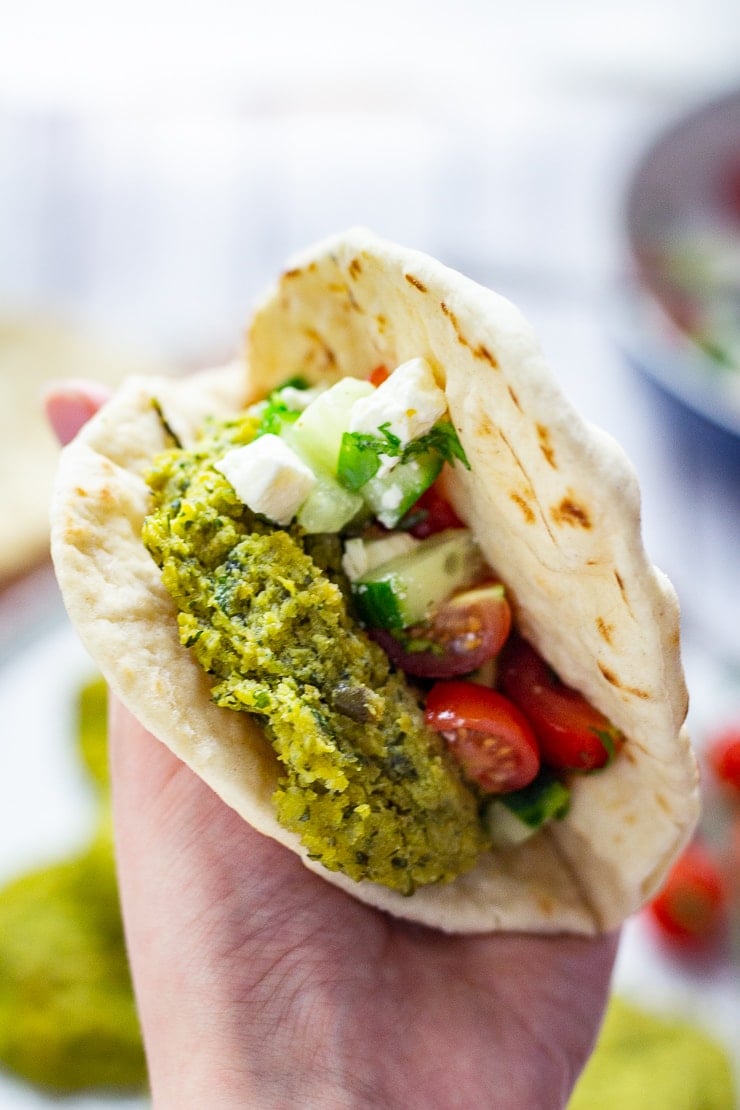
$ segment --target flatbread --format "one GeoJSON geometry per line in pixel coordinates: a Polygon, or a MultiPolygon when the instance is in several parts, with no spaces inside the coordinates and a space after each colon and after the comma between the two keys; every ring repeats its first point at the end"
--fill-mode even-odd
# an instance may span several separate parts
{"type": "Polygon", "coordinates": [[[516,929],[593,933],[614,927],[652,895],[694,828],[699,806],[696,767],[684,726],[687,698],[680,659],[678,606],[672,586],[649,562],[641,541],[639,489],[631,465],[613,440],[584,421],[564,398],[525,320],[511,304],[419,252],[409,251],[358,229],[324,242],[294,261],[254,314],[244,359],[225,370],[205,372],[183,383],[130,379],[62,454],[52,512],[52,553],[70,616],[115,692],[144,723],[254,827],[290,847],[328,881],[393,914],[454,932],[516,929]],[[178,641],[173,605],[139,536],[150,494],[141,474],[166,441],[151,399],[156,396],[169,421],[194,429],[202,415],[234,412],[297,372],[314,381],[366,375],[381,362],[390,368],[416,355],[428,359],[448,393],[450,413],[473,469],[454,468],[447,493],[508,589],[519,627],[568,683],[582,691],[629,739],[616,761],[602,772],[574,778],[571,812],[519,848],[484,855],[472,871],[449,884],[422,888],[409,898],[368,882],[356,883],[307,860],[297,838],[277,825],[271,801],[278,769],[271,748],[253,720],[212,704],[206,675],[178,641]]]}
{"type": "Polygon", "coordinates": [[[52,317],[27,313],[0,317],[0,583],[33,567],[48,555],[49,533],[48,503],[52,488],[58,448],[43,414],[40,397],[42,387],[54,379],[87,378],[115,387],[129,374],[153,371],[165,373],[164,362],[157,362],[118,348],[69,323],[52,317]]]}

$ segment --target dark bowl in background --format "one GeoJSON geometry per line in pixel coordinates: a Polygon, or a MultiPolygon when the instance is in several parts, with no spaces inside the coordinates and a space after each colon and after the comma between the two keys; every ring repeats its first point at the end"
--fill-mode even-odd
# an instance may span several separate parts
{"type": "Polygon", "coordinates": [[[626,233],[632,276],[625,297],[620,339],[630,362],[677,401],[733,437],[740,437],[740,89],[699,107],[657,137],[640,160],[629,183],[625,206],[626,233]]]}
{"type": "Polygon", "coordinates": [[[685,620],[713,654],[740,665],[740,327],[740,91],[734,91],[694,109],[655,138],[634,168],[624,197],[625,233],[630,271],[620,292],[616,338],[624,358],[637,372],[652,421],[651,464],[653,508],[660,517],[660,563],[677,586],[685,620]]]}

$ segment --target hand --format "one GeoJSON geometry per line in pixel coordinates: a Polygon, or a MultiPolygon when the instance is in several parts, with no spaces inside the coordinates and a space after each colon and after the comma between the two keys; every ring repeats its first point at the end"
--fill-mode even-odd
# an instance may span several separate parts
{"type": "MultiPolygon", "coordinates": [[[[616,934],[594,938],[508,934],[450,936],[397,920],[358,902],[306,870],[297,856],[252,829],[118,704],[112,705],[110,731],[114,813],[122,906],[155,1108],[329,1108],[380,1107],[389,1110],[485,1106],[544,1110],[564,1106],[592,1047],[604,1008],[617,942],[616,934]]],[[[47,395],[47,413],[61,440],[70,438],[102,399],[75,383],[47,395]]]]}

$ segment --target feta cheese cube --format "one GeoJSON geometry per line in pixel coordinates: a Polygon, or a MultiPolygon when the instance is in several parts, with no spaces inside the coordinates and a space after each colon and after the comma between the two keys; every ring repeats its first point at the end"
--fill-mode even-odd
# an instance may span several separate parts
{"type": "Polygon", "coordinates": [[[415,358],[401,364],[373,393],[356,401],[350,412],[349,431],[378,435],[381,427],[386,424],[390,433],[399,438],[402,447],[428,432],[447,413],[447,401],[445,393],[436,383],[431,366],[424,358],[415,358]]]}
{"type": "Polygon", "coordinates": [[[255,512],[261,514],[281,526],[289,524],[315,485],[317,480],[313,472],[283,440],[272,434],[264,434],[246,445],[232,449],[214,465],[225,476],[242,502],[255,512]]]}

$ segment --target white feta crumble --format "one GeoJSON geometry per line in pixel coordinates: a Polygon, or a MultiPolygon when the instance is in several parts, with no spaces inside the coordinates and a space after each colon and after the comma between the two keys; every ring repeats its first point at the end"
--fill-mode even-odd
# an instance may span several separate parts
{"type": "Polygon", "coordinates": [[[380,465],[376,475],[379,480],[385,477],[392,471],[399,461],[398,456],[390,456],[383,453],[379,453],[378,457],[380,465]]]}
{"type": "Polygon", "coordinates": [[[397,509],[400,505],[403,498],[403,491],[399,486],[391,484],[382,492],[380,499],[380,509],[386,512],[391,512],[397,509]]]}
{"type": "Polygon", "coordinates": [[[246,445],[232,449],[214,465],[227,479],[242,502],[252,510],[283,526],[289,524],[318,481],[313,472],[283,440],[272,434],[264,434],[246,445]]]}
{"type": "Polygon", "coordinates": [[[388,431],[399,439],[402,447],[428,432],[447,413],[447,401],[445,393],[437,384],[431,367],[425,359],[418,357],[403,363],[371,394],[356,401],[350,412],[349,431],[378,435],[381,427],[386,426],[388,431]]]}

